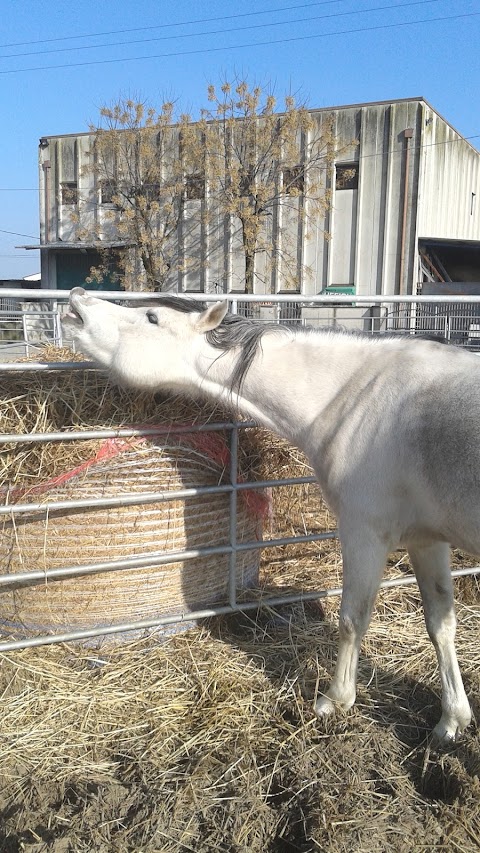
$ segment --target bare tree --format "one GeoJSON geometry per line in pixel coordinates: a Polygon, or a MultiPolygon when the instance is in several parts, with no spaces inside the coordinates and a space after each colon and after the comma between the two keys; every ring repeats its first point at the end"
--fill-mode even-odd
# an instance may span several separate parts
{"type": "MultiPolygon", "coordinates": [[[[94,138],[93,156],[87,170],[95,175],[95,188],[101,212],[101,221],[96,217],[94,233],[79,219],[79,237],[84,240],[93,237],[99,238],[101,229],[109,228],[117,240],[133,246],[133,250],[116,251],[115,262],[121,276],[134,287],[137,280],[140,289],[163,290],[170,272],[176,269],[186,260],[178,257],[178,233],[185,197],[185,174],[192,170],[191,162],[198,159],[197,141],[199,136],[193,129],[188,116],[182,116],[177,124],[173,122],[173,102],[165,102],[158,111],[138,101],[127,99],[101,109],[101,124],[90,128],[94,138]],[[139,263],[144,275],[137,276],[139,263]]],[[[103,264],[91,271],[92,280],[102,281],[113,265],[111,252],[103,250],[103,264]]]]}
{"type": "MultiPolygon", "coordinates": [[[[300,223],[305,237],[310,229],[322,229],[331,200],[329,176],[336,155],[333,119],[323,113],[313,113],[291,96],[285,98],[283,113],[278,111],[277,99],[265,89],[240,80],[222,83],[219,93],[213,84],[208,88],[209,107],[202,111],[201,120],[193,123],[187,115],[174,122],[174,104],[167,100],[158,111],[140,101],[125,99],[101,110],[101,125],[90,127],[94,140],[88,171],[94,174],[98,213],[91,228],[78,216],[78,238],[101,242],[108,230],[114,240],[134,248],[115,249],[115,263],[127,287],[162,291],[176,271],[195,271],[208,262],[202,253],[201,238],[196,237],[188,252],[181,237],[182,228],[191,235],[197,234],[192,214],[204,228],[212,215],[223,215],[230,233],[238,231],[244,259],[245,291],[252,294],[256,277],[262,280],[262,289],[269,290],[267,280],[273,269],[281,265],[282,288],[296,289],[308,266],[299,267],[300,223]],[[189,203],[201,199],[202,204],[189,203]]],[[[103,263],[91,271],[91,280],[102,281],[112,268],[112,253],[103,249],[103,263]]],[[[232,255],[231,243],[226,256],[232,255]]]]}
{"type": "Polygon", "coordinates": [[[320,123],[307,108],[290,96],[285,98],[283,112],[277,112],[277,99],[264,88],[250,85],[245,80],[235,80],[233,84],[225,81],[218,92],[214,85],[209,86],[208,95],[211,106],[202,112],[202,130],[205,143],[205,164],[209,193],[215,205],[234,223],[238,222],[245,261],[246,293],[253,293],[258,256],[262,255],[262,272],[265,279],[275,264],[282,264],[282,277],[285,289],[298,287],[297,230],[291,228],[293,220],[301,221],[305,228],[320,227],[331,202],[328,176],[335,159],[335,140],[333,118],[323,115],[320,123]]]}

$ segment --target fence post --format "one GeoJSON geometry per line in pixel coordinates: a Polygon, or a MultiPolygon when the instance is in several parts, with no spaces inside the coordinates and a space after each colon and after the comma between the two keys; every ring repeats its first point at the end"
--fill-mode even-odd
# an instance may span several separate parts
{"type": "Polygon", "coordinates": [[[228,585],[229,603],[232,608],[236,607],[237,564],[237,501],[238,495],[237,488],[238,466],[238,424],[235,422],[231,430],[230,439],[230,482],[233,488],[230,494],[229,542],[231,549],[229,560],[229,576],[228,585]]]}

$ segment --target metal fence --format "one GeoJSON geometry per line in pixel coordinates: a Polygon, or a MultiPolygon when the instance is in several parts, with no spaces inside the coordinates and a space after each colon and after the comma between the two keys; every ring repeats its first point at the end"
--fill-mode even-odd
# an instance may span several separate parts
{"type": "Polygon", "coordinates": [[[43,346],[47,344],[61,345],[62,339],[62,332],[60,323],[61,305],[56,299],[38,297],[38,290],[35,297],[30,297],[23,291],[19,292],[0,290],[0,360],[15,360],[23,356],[31,356],[43,346]]]}
{"type": "MultiPolygon", "coordinates": [[[[205,301],[227,300],[231,311],[269,323],[323,327],[329,326],[361,331],[370,334],[388,333],[411,334],[429,334],[475,351],[480,351],[480,296],[380,296],[376,295],[350,296],[339,294],[306,298],[296,294],[278,294],[274,296],[258,296],[188,293],[189,298],[205,301]]],[[[60,318],[68,297],[68,292],[5,289],[0,291],[0,362],[11,361],[40,352],[46,344],[61,346],[70,342],[63,335],[60,318]]],[[[134,304],[137,300],[156,299],[161,294],[95,292],[96,296],[134,304]]]]}
{"type": "MultiPolygon", "coordinates": [[[[238,495],[245,490],[273,488],[313,483],[315,478],[310,476],[242,482],[238,476],[238,454],[239,432],[254,427],[254,423],[232,421],[188,426],[90,430],[20,434],[0,434],[0,447],[12,444],[26,446],[34,442],[41,443],[149,436],[227,431],[230,445],[229,482],[216,486],[201,486],[172,491],[154,491],[85,500],[24,503],[6,501],[0,508],[0,516],[15,517],[34,512],[44,516],[56,511],[78,512],[82,508],[142,505],[219,493],[229,494],[230,510],[228,543],[224,545],[161,553],[155,552],[122,559],[65,566],[49,569],[27,568],[22,573],[0,573],[0,589],[23,584],[40,584],[64,578],[174,563],[220,554],[227,555],[229,563],[228,603],[173,615],[169,613],[153,618],[20,639],[6,639],[0,643],[0,652],[44,644],[79,640],[136,630],[147,629],[229,613],[340,595],[341,588],[307,591],[237,600],[237,556],[242,552],[331,539],[336,537],[335,530],[256,541],[238,542],[236,520],[238,495]]],[[[267,298],[242,295],[228,295],[230,310],[271,322],[278,322],[318,326],[338,326],[370,333],[418,334],[425,333],[441,336],[474,350],[480,349],[480,297],[457,298],[451,297],[316,297],[308,300],[290,294],[267,298]]],[[[21,360],[35,351],[40,355],[43,344],[65,345],[59,319],[68,296],[57,291],[33,292],[38,302],[37,308],[25,307],[25,302],[33,298],[29,292],[3,291],[0,303],[0,373],[42,371],[67,371],[91,369],[88,364],[69,362],[49,363],[21,360]],[[28,324],[33,315],[42,325],[28,324]]],[[[145,294],[96,294],[96,296],[130,302],[145,298],[145,294]]],[[[415,583],[414,576],[405,575],[382,583],[382,588],[415,583]]],[[[480,567],[453,571],[454,578],[480,573],[480,567]]],[[[196,298],[213,301],[222,297],[201,294],[196,298]]]]}

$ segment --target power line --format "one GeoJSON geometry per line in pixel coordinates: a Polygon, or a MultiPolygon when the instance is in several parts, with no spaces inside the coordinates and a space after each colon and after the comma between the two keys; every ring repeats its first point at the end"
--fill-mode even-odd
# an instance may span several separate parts
{"type": "Polygon", "coordinates": [[[270,21],[260,24],[252,24],[244,26],[217,30],[180,34],[174,36],[166,35],[144,39],[105,43],[92,45],[57,48],[6,55],[0,55],[0,59],[8,59],[29,56],[39,56],[53,53],[92,50],[108,47],[143,44],[168,40],[169,42],[173,38],[178,39],[199,38],[197,37],[234,33],[250,30],[256,30],[281,26],[285,26],[292,23],[296,24],[321,20],[326,20],[355,15],[361,15],[372,12],[401,9],[405,7],[418,6],[441,2],[441,0],[411,0],[407,3],[379,6],[364,9],[307,17],[286,21],[270,21]]]}
{"type": "Polygon", "coordinates": [[[28,234],[29,235],[17,232],[9,231],[4,229],[0,229],[0,233],[10,234],[10,235],[26,237],[37,240],[39,240],[39,237],[28,234]]]}
{"type": "Polygon", "coordinates": [[[347,35],[393,29],[424,24],[464,19],[469,19],[480,16],[480,12],[474,12],[447,16],[442,16],[392,24],[385,24],[324,33],[301,36],[294,36],[280,39],[206,48],[202,48],[186,51],[175,51],[167,53],[143,56],[125,57],[118,59],[95,60],[46,66],[38,66],[26,68],[5,70],[0,71],[0,75],[23,73],[35,71],[51,70],[138,61],[153,59],[162,59],[203,54],[210,54],[219,52],[297,42],[315,39],[322,39],[342,35],[347,35]]]}
{"type": "MultiPolygon", "coordinates": [[[[419,151],[419,150],[443,145],[444,146],[453,144],[457,144],[464,141],[471,141],[469,140],[480,138],[480,133],[472,135],[466,136],[465,137],[460,134],[453,128],[451,129],[459,135],[457,139],[444,140],[420,144],[412,147],[412,150],[419,151]]],[[[359,160],[364,159],[391,154],[392,153],[398,153],[391,149],[386,149],[381,151],[369,154],[359,155],[359,160]]]]}
{"type": "Polygon", "coordinates": [[[340,2],[345,2],[345,0],[319,0],[319,2],[304,3],[299,5],[279,7],[273,9],[243,13],[239,13],[231,15],[189,20],[172,23],[125,29],[59,37],[22,42],[4,44],[0,45],[0,49],[12,47],[27,46],[33,44],[40,44],[51,43],[60,41],[75,40],[86,38],[92,38],[101,36],[123,34],[184,26],[200,23],[200,24],[268,14],[284,11],[289,11],[317,6],[330,5],[340,2]]]}

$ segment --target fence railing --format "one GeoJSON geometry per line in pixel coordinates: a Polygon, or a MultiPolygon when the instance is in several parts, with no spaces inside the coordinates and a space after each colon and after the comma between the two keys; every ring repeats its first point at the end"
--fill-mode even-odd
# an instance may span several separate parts
{"type": "MultiPolygon", "coordinates": [[[[57,442],[79,442],[96,439],[199,433],[223,431],[229,435],[230,455],[228,482],[216,486],[208,485],[170,491],[156,490],[108,497],[100,496],[86,500],[28,501],[13,500],[6,492],[4,504],[0,508],[0,520],[6,516],[14,521],[26,513],[35,513],[46,518],[53,512],[77,512],[83,508],[143,505],[215,494],[229,494],[230,507],[227,543],[223,545],[149,553],[117,559],[42,569],[27,566],[20,572],[0,571],[0,596],[3,589],[101,573],[107,573],[190,560],[220,554],[227,555],[229,566],[227,603],[180,613],[159,613],[156,617],[17,639],[6,639],[0,642],[0,652],[45,644],[87,639],[111,634],[148,629],[240,611],[341,595],[341,588],[302,591],[286,594],[244,597],[239,602],[237,594],[237,557],[243,552],[332,539],[338,534],[332,530],[251,541],[237,541],[237,500],[240,493],[253,489],[270,489],[316,482],[314,475],[241,482],[238,476],[239,432],[256,426],[251,422],[232,421],[186,426],[150,427],[0,434],[0,452],[5,445],[57,442]]],[[[272,297],[233,295],[226,297],[202,294],[195,298],[212,301],[227,297],[232,311],[258,317],[266,322],[281,322],[322,326],[337,325],[370,333],[428,334],[441,336],[474,350],[480,350],[480,297],[434,297],[336,296],[305,298],[289,294],[272,297]]],[[[65,344],[59,319],[69,293],[33,291],[42,308],[15,311],[15,301],[31,299],[29,292],[1,292],[5,303],[0,312],[3,342],[0,335],[0,373],[92,369],[89,363],[21,361],[35,349],[40,354],[44,343],[65,344]],[[45,323],[40,329],[23,321],[33,315],[45,323]],[[7,339],[12,330],[18,337],[7,339]]],[[[146,294],[96,293],[100,297],[134,303],[146,294]]],[[[382,582],[382,588],[415,583],[414,576],[403,576],[382,582]]],[[[453,576],[458,577],[480,573],[480,567],[455,570],[453,576]]]]}
{"type": "MultiPolygon", "coordinates": [[[[189,298],[205,301],[228,300],[231,312],[259,319],[265,322],[315,326],[332,326],[374,334],[384,333],[423,334],[437,336],[474,351],[480,351],[480,296],[395,296],[331,294],[306,298],[297,294],[279,294],[272,296],[233,294],[208,294],[188,293],[189,298]]],[[[25,356],[30,356],[47,344],[61,346],[70,344],[62,331],[60,318],[68,298],[68,292],[7,289],[0,291],[0,362],[17,360],[25,356]]],[[[145,293],[95,292],[96,296],[133,304],[146,298],[145,293]]],[[[161,294],[147,294],[153,302],[161,294]]]]}

